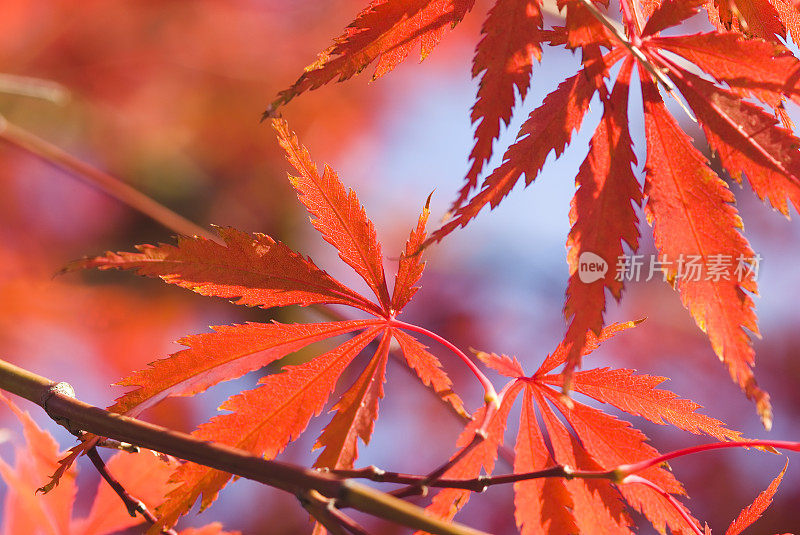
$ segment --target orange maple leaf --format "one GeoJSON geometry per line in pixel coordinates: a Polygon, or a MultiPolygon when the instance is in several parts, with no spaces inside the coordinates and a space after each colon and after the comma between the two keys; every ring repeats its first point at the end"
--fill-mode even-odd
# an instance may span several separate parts
{"type": "Polygon", "coordinates": [[[417,47],[420,51],[420,59],[425,59],[441,40],[447,29],[454,27],[473,8],[474,0],[373,0],[335,41],[331,47],[320,53],[317,61],[306,67],[305,71],[291,87],[281,92],[264,116],[270,116],[275,108],[287,103],[296,96],[308,90],[317,88],[334,80],[344,81],[359,73],[372,63],[378,61],[372,79],[380,77],[394,69],[417,47]]]}
{"type": "MultiPolygon", "coordinates": [[[[642,460],[659,456],[658,452],[647,444],[647,437],[628,423],[574,400],[568,407],[557,390],[565,380],[564,373],[550,374],[555,367],[565,364],[569,352],[565,340],[543,363],[533,375],[526,377],[516,359],[501,355],[480,353],[479,357],[490,367],[512,379],[500,392],[501,405],[486,427],[487,439],[470,451],[444,475],[449,478],[467,479],[479,476],[482,471],[491,476],[499,446],[503,444],[507,418],[516,398],[522,393],[522,410],[515,448],[514,474],[523,474],[562,465],[579,470],[609,470],[635,459],[642,460]],[[536,416],[537,409],[546,428],[541,429],[536,416]],[[556,414],[558,410],[566,424],[556,414]]],[[[650,489],[640,485],[614,484],[608,480],[543,478],[519,481],[514,484],[516,519],[522,533],[631,533],[632,521],[625,511],[624,502],[646,516],[660,533],[667,525],[673,533],[695,533],[694,529],[669,501],[650,489]]],[[[709,435],[721,440],[739,440],[740,433],[725,428],[722,422],[696,412],[698,405],[657,387],[665,378],[636,374],[631,370],[602,368],[577,372],[573,377],[575,390],[592,398],[661,425],[668,423],[691,433],[709,435]]],[[[450,520],[469,498],[470,490],[446,489],[435,495],[428,511],[450,520]]],[[[641,475],[671,494],[682,495],[686,492],[671,472],[659,467],[651,467],[641,475]]],[[[632,326],[635,322],[610,325],[597,338],[590,332],[587,353],[597,347],[599,343],[632,326]]],[[[460,435],[456,446],[460,448],[470,442],[475,431],[474,421],[460,435]]]]}
{"type": "MultiPolygon", "coordinates": [[[[8,486],[3,505],[3,526],[5,534],[70,533],[85,535],[110,535],[143,523],[141,516],[132,517],[118,495],[101,479],[87,516],[75,518],[73,511],[77,488],[75,484],[76,470],[74,466],[67,471],[58,487],[44,495],[37,495],[37,489],[59,463],[58,445],[50,433],[40,428],[26,411],[21,410],[7,397],[0,393],[0,399],[14,414],[22,425],[25,444],[17,446],[15,464],[11,465],[0,458],[0,477],[8,486]]],[[[130,494],[150,506],[158,503],[172,486],[168,480],[177,463],[165,461],[148,451],[136,453],[117,453],[106,463],[108,471],[120,482],[130,494]]],[[[218,522],[199,528],[181,530],[180,535],[233,535],[239,532],[224,532],[218,522]]]]}
{"type": "Polygon", "coordinates": [[[724,535],[738,535],[759,519],[769,506],[782,480],[788,466],[788,459],[782,470],[771,482],[769,486],[754,499],[753,503],[743,509],[738,516],[729,527],[724,535]]]}
{"type": "MultiPolygon", "coordinates": [[[[368,443],[377,417],[391,339],[397,339],[400,351],[421,381],[462,414],[466,413],[438,359],[403,328],[425,334],[426,330],[397,321],[396,317],[413,296],[424,266],[419,253],[429,212],[426,205],[401,255],[393,293],[389,294],[380,246],[375,230],[354,192],[347,190],[328,166],[320,175],[311,158],[284,121],[273,120],[274,129],[298,176],[290,178],[315,227],[338,251],[340,258],[362,278],[377,299],[373,301],[340,283],[307,259],[266,235],[251,235],[229,228],[217,229],[225,245],[198,237],[180,237],[177,245],[139,246],[139,252],[120,252],[74,262],[65,268],[129,269],[205,295],[232,299],[235,304],[265,308],[292,305],[346,305],[372,318],[308,324],[252,323],[214,327],[213,332],[190,336],[179,341],[188,347],[124,379],[117,384],[136,387],[116,400],[109,410],[133,416],[169,396],[193,396],[222,381],[237,378],[314,343],[342,335],[354,335],[349,340],[304,364],[286,367],[279,373],[262,377],[257,388],[231,397],[219,407],[229,412],[202,425],[192,434],[272,459],[303,432],[311,418],[320,414],[347,366],[378,337],[381,341],[358,380],[344,393],[334,407],[335,415],[315,445],[324,448],[316,462],[317,467],[351,468],[357,456],[357,439],[368,443]]],[[[207,507],[231,478],[230,474],[187,462],[176,471],[174,480],[180,484],[159,508],[159,527],[172,525],[202,496],[201,509],[207,507]]]]}

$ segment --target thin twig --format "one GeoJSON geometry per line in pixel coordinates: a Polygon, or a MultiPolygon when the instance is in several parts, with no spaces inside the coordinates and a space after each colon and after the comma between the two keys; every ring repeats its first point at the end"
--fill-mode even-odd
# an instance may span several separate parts
{"type": "Polygon", "coordinates": [[[637,58],[647,71],[653,75],[659,83],[660,83],[670,92],[674,91],[675,87],[671,80],[662,72],[652,64],[639,47],[633,44],[622,32],[619,28],[615,25],[601,12],[598,9],[591,0],[578,0],[583,6],[587,8],[594,17],[603,24],[622,46],[629,50],[632,55],[637,58]]]}
{"type": "MultiPolygon", "coordinates": [[[[397,498],[404,498],[412,496],[426,496],[428,492],[429,483],[437,480],[442,474],[448,470],[457,462],[461,460],[466,453],[463,448],[456,456],[436,469],[432,472],[422,477],[410,479],[409,483],[404,487],[391,491],[389,494],[397,498]]],[[[473,435],[473,439],[467,447],[471,446],[476,442],[477,435],[473,435]]]]}
{"type": "Polygon", "coordinates": [[[470,442],[460,450],[453,457],[430,473],[418,480],[413,482],[406,487],[391,492],[392,495],[398,498],[402,498],[415,495],[426,495],[429,483],[437,480],[449,470],[464,458],[476,447],[486,439],[486,433],[481,426],[474,434],[470,442]]]}
{"type": "Polygon", "coordinates": [[[311,490],[297,496],[298,500],[303,507],[318,522],[329,532],[333,535],[348,535],[342,523],[333,515],[329,506],[330,502],[316,491],[311,490]]]}
{"type": "Polygon", "coordinates": [[[490,476],[480,476],[469,479],[437,478],[427,481],[428,476],[423,476],[385,471],[373,466],[361,469],[347,470],[331,470],[330,473],[343,478],[365,479],[376,482],[419,486],[423,485],[434,488],[449,488],[483,492],[487,487],[537,479],[555,477],[567,479],[606,479],[613,482],[619,481],[619,474],[613,470],[600,471],[582,470],[575,470],[566,466],[558,465],[546,469],[528,472],[490,476]]]}
{"type": "Polygon", "coordinates": [[[420,494],[426,495],[428,483],[438,479],[462,460],[476,447],[483,443],[487,438],[489,434],[488,429],[506,395],[508,390],[514,383],[510,382],[502,388],[499,394],[495,394],[494,399],[486,398],[485,410],[482,416],[483,420],[474,432],[469,443],[464,446],[460,451],[445,463],[424,477],[422,481],[413,483],[407,487],[395,490],[391,494],[396,497],[403,497],[420,494]]]}
{"type": "Polygon", "coordinates": [[[620,465],[616,470],[621,477],[640,472],[653,466],[657,466],[677,458],[697,453],[719,449],[738,448],[762,448],[771,453],[777,453],[773,450],[778,449],[800,452],[800,442],[772,440],[737,440],[735,441],[710,443],[676,450],[648,459],[633,464],[625,465],[620,465]]]}
{"type": "MultiPolygon", "coordinates": [[[[99,473],[120,498],[123,502],[129,514],[134,518],[138,512],[150,525],[154,525],[158,519],[152,514],[144,503],[130,495],[119,481],[111,475],[95,446],[87,450],[87,455],[99,473]]],[[[168,535],[177,535],[176,531],[172,529],[162,529],[161,533],[168,535]]]]}
{"type": "Polygon", "coordinates": [[[183,235],[192,236],[200,236],[220,243],[219,237],[183,217],[122,181],[78,159],[56,146],[26,130],[7,121],[4,117],[0,116],[0,139],[37,157],[43,161],[80,179],[138,211],[145,214],[169,229],[183,235]]]}
{"type": "Polygon", "coordinates": [[[361,526],[351,518],[335,507],[331,506],[329,510],[331,515],[337,519],[345,529],[353,535],[369,535],[369,533],[361,526]]]}

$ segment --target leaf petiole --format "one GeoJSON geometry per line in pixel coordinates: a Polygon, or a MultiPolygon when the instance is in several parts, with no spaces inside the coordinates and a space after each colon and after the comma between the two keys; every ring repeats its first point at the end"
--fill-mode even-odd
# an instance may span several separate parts
{"type": "Polygon", "coordinates": [[[498,409],[500,400],[496,391],[492,383],[470,358],[462,351],[450,341],[431,331],[422,327],[392,318],[389,322],[389,326],[394,326],[409,331],[424,335],[436,341],[458,356],[468,367],[477,378],[484,390],[484,400],[487,405],[489,411],[493,411],[498,409]]]}

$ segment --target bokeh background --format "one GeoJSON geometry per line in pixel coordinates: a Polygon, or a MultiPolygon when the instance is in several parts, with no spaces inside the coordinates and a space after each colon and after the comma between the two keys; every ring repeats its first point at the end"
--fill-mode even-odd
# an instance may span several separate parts
{"type": "MultiPolygon", "coordinates": [[[[227,225],[268,234],[313,257],[317,264],[348,282],[359,284],[315,232],[286,180],[287,166],[268,125],[258,123],[261,111],[352,19],[364,2],[352,0],[311,1],[50,0],[5,0],[0,7],[0,73],[40,77],[67,87],[71,99],[61,104],[0,93],[0,115],[126,182],[201,225],[227,225]]],[[[179,348],[173,341],[213,325],[246,321],[318,319],[308,310],[267,311],[246,309],[123,273],[82,273],[53,277],[64,264],[79,257],[171,239],[171,232],[86,184],[9,145],[0,145],[0,357],[49,377],[70,382],[85,401],[106,407],[121,391],[110,383],[179,348]]],[[[446,211],[467,170],[472,134],[469,116],[477,85],[470,77],[472,53],[489,3],[482,0],[422,65],[413,58],[372,84],[368,74],[306,94],[292,102],[283,113],[317,161],[330,163],[348,186],[354,187],[377,227],[391,275],[404,241],[429,193],[433,192],[433,226],[446,211]]],[[[564,247],[574,180],[601,108],[595,101],[580,133],[561,159],[549,162],[536,182],[430,250],[422,287],[405,318],[442,334],[461,347],[515,354],[529,372],[556,346],[566,329],[561,310],[568,275],[564,247]]],[[[796,440],[800,413],[797,297],[800,293],[800,228],[733,185],[752,247],[763,257],[757,306],[763,338],[756,341],[758,382],[772,394],[776,419],[771,433],[765,434],[750,403],[739,392],[670,287],[656,280],[629,284],[621,306],[610,306],[609,320],[648,319],[587,359],[586,366],[615,365],[671,378],[668,388],[703,405],[706,412],[753,437],[796,440]]],[[[423,474],[451,455],[461,425],[400,367],[390,365],[387,387],[373,441],[357,463],[423,474]]],[[[766,453],[729,451],[676,461],[672,467],[688,489],[692,512],[720,532],[782,468],[784,459],[766,453]]],[[[228,487],[208,512],[185,519],[185,526],[221,519],[226,528],[251,533],[298,533],[311,529],[307,516],[292,497],[241,480],[228,487]]],[[[169,400],[146,414],[153,422],[188,431],[211,416],[222,399],[252,384],[268,369],[219,386],[196,399],[169,400]]],[[[578,65],[578,58],[567,52],[546,48],[530,92],[496,150],[498,154],[511,142],[522,119],[578,65]]],[[[511,488],[497,488],[472,500],[459,519],[497,534],[514,532],[511,488]]],[[[793,460],[774,504],[752,533],[784,532],[798,527],[796,505],[800,492],[793,460]]],[[[634,419],[660,451],[696,444],[705,439],[634,419]]],[[[481,404],[481,391],[456,359],[440,354],[459,391],[473,409],[481,404]]],[[[281,458],[308,465],[314,460],[309,448],[329,417],[323,414],[281,458]]],[[[640,102],[631,102],[632,132],[641,168],[644,160],[640,102]]],[[[73,439],[32,405],[19,401],[68,448],[73,439]]],[[[0,453],[5,459],[18,437],[9,414],[0,409],[0,425],[12,426],[0,453]]],[[[97,475],[83,465],[81,489],[93,489],[97,475]]],[[[643,253],[653,252],[650,229],[643,223],[643,253]]],[[[382,534],[399,531],[384,524],[369,524],[382,534]]],[[[82,490],[77,508],[86,507],[91,492],[82,490]]],[[[512,415],[508,437],[512,442],[517,429],[512,415]]]]}

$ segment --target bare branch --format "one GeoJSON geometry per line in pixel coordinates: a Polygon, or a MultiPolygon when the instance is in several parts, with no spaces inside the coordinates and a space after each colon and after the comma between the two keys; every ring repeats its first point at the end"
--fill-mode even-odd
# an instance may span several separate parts
{"type": "MultiPolygon", "coordinates": [[[[87,451],[87,455],[101,476],[122,500],[129,514],[134,518],[138,512],[151,526],[157,522],[157,518],[152,514],[144,503],[130,495],[119,481],[111,475],[96,448],[92,447],[87,451]]],[[[172,529],[165,529],[161,532],[166,535],[177,535],[176,531],[172,529]]]]}

